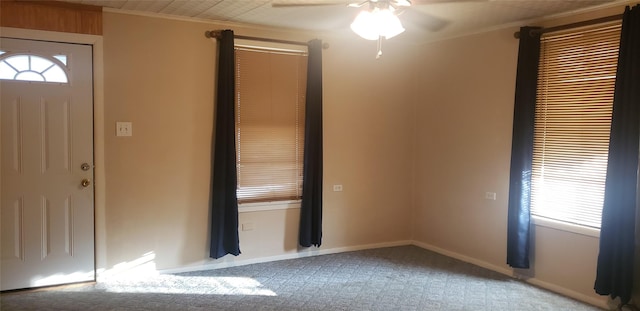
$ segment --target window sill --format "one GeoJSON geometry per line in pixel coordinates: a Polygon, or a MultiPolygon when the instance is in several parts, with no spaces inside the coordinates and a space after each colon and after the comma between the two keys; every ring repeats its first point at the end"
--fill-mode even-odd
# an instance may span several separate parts
{"type": "Polygon", "coordinates": [[[573,233],[587,236],[596,238],[600,238],[600,230],[598,229],[577,225],[559,221],[537,216],[531,216],[531,223],[534,225],[573,233]]]}
{"type": "Polygon", "coordinates": [[[279,210],[300,208],[300,200],[292,200],[288,201],[263,202],[251,203],[242,203],[238,205],[238,212],[241,213],[249,212],[266,211],[279,210]]]}

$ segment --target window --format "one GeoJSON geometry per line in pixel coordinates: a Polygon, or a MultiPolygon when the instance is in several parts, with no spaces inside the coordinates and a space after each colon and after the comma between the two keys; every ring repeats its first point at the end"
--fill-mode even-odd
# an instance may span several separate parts
{"type": "Polygon", "coordinates": [[[50,59],[42,56],[27,54],[14,54],[4,51],[0,51],[0,79],[22,81],[43,82],[66,83],[68,82],[67,74],[65,69],[67,58],[65,55],[55,55],[50,59]]]}
{"type": "Polygon", "coordinates": [[[300,199],[302,190],[302,173],[304,130],[304,110],[306,83],[306,70],[307,56],[300,53],[291,53],[243,48],[236,48],[236,127],[237,169],[238,183],[237,194],[239,203],[284,201],[300,199]]]}
{"type": "Polygon", "coordinates": [[[620,31],[620,22],[567,33],[542,35],[541,44],[534,135],[531,199],[532,215],[592,228],[600,228],[607,164],[609,138],[620,31]]]}

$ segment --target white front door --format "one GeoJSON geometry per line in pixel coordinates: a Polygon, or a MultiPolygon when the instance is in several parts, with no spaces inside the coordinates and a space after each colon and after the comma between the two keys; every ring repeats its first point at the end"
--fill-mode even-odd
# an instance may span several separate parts
{"type": "Polygon", "coordinates": [[[1,262],[0,270],[1,290],[17,289],[95,280],[94,250],[93,115],[92,46],[84,45],[0,38],[0,134],[1,262]]]}

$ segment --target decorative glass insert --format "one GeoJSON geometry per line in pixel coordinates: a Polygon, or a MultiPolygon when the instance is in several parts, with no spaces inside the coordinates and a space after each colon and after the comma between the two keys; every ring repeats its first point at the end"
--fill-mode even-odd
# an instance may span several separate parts
{"type": "Polygon", "coordinates": [[[57,59],[61,62],[66,66],[67,66],[67,56],[65,55],[53,55],[53,57],[57,59]]]}
{"type": "Polygon", "coordinates": [[[10,80],[43,82],[64,83],[68,83],[67,71],[59,64],[66,65],[67,59],[67,55],[55,55],[53,59],[48,59],[41,56],[26,54],[10,54],[3,51],[0,54],[0,79],[10,80]]]}

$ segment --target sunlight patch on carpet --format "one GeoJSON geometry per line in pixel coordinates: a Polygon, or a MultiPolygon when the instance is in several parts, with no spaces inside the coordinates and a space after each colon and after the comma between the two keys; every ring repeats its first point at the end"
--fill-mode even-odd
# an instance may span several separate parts
{"type": "Polygon", "coordinates": [[[252,278],[246,277],[208,277],[192,276],[161,275],[140,280],[132,280],[130,277],[125,280],[110,280],[99,285],[108,292],[121,293],[151,293],[174,294],[233,295],[258,296],[278,296],[275,292],[265,287],[258,281],[252,278]]]}

